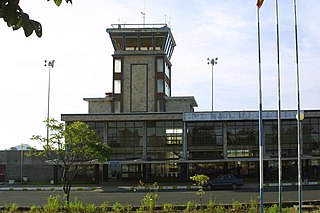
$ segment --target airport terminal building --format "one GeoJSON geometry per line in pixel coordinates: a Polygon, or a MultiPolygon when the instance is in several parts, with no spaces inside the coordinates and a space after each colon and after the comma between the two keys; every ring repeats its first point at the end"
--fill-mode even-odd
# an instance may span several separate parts
{"type": "MultiPolygon", "coordinates": [[[[106,29],[114,48],[113,59],[113,90],[101,98],[83,98],[88,104],[88,114],[62,114],[62,120],[68,123],[79,121],[86,122],[102,136],[104,142],[111,147],[111,153],[110,160],[100,165],[100,175],[103,181],[143,180],[148,182],[157,181],[187,181],[193,174],[205,174],[209,176],[215,176],[222,173],[230,172],[245,178],[259,178],[259,138],[258,111],[228,111],[194,112],[197,103],[193,96],[171,97],[171,86],[174,82],[171,78],[171,57],[176,44],[170,28],[164,24],[140,25],[118,24],[106,29]]],[[[301,126],[302,138],[302,145],[303,177],[319,181],[320,173],[320,110],[305,110],[301,126]]],[[[285,110],[281,112],[282,124],[282,167],[284,180],[294,180],[297,176],[297,122],[295,110],[285,110]]],[[[265,178],[272,180],[277,178],[278,156],[277,111],[263,111],[264,166],[265,178]]],[[[93,166],[94,171],[98,170],[93,166]]]]}

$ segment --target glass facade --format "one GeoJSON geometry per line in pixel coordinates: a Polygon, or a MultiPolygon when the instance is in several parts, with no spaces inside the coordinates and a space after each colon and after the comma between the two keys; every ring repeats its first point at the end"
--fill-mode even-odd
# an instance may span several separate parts
{"type": "Polygon", "coordinates": [[[147,121],[147,158],[151,160],[179,160],[182,156],[182,140],[183,132],[182,130],[183,126],[182,121],[147,121]]]}
{"type": "Polygon", "coordinates": [[[219,159],[223,158],[223,122],[189,122],[188,125],[188,143],[189,159],[195,160],[198,159],[219,159]]]}
{"type": "Polygon", "coordinates": [[[112,160],[124,160],[137,159],[141,159],[142,155],[143,147],[143,122],[107,122],[107,143],[111,148],[112,152],[111,157],[112,160]]]}
{"type": "Polygon", "coordinates": [[[258,157],[258,152],[259,148],[258,143],[258,122],[254,121],[227,121],[227,156],[232,158],[233,157],[258,157]]]}
{"type": "Polygon", "coordinates": [[[97,134],[103,138],[104,138],[105,126],[105,122],[87,122],[87,125],[91,128],[89,129],[93,129],[97,134]]]}
{"type": "Polygon", "coordinates": [[[308,155],[315,157],[319,157],[320,155],[320,118],[306,118],[306,119],[302,121],[302,132],[303,138],[302,136],[303,150],[303,154],[308,155]]]}
{"type": "MultiPolygon", "coordinates": [[[[213,177],[225,173],[232,173],[237,176],[256,178],[259,171],[258,121],[252,120],[193,121],[185,122],[186,132],[184,142],[184,123],[180,120],[151,120],[149,121],[125,121],[103,122],[87,122],[89,126],[97,132],[111,148],[112,152],[107,171],[108,179],[121,180],[131,180],[142,179],[150,181],[188,179],[188,177],[197,174],[203,174],[213,177]]],[[[320,173],[320,118],[307,118],[302,121],[302,142],[303,152],[302,156],[304,178],[317,181],[320,173]]],[[[283,180],[291,180],[296,181],[297,165],[297,121],[293,119],[282,119],[282,160],[283,180]]],[[[264,166],[265,179],[269,181],[276,181],[278,168],[278,136],[277,132],[278,126],[276,119],[263,120],[265,161],[264,166]]]]}

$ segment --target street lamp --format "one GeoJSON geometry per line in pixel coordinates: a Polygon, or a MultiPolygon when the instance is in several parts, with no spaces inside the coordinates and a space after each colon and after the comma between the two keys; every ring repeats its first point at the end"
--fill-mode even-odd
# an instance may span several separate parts
{"type": "MultiPolygon", "coordinates": [[[[47,66],[49,67],[49,71],[48,88],[48,94],[47,111],[47,122],[48,122],[49,122],[50,116],[50,86],[51,68],[55,67],[54,66],[54,64],[55,60],[53,60],[49,61],[45,60],[45,66],[44,64],[45,68],[47,66]]],[[[47,144],[48,146],[49,138],[49,128],[48,123],[47,124],[47,144]]]]}
{"type": "Polygon", "coordinates": [[[21,150],[20,154],[21,154],[20,158],[20,162],[21,166],[20,168],[21,182],[22,185],[23,181],[23,149],[24,145],[22,142],[21,146],[21,150]]]}
{"type": "Polygon", "coordinates": [[[214,76],[213,67],[216,63],[217,65],[217,62],[218,58],[213,59],[207,58],[207,62],[208,60],[207,64],[211,64],[212,66],[212,112],[214,108],[213,105],[214,107],[214,76]]]}

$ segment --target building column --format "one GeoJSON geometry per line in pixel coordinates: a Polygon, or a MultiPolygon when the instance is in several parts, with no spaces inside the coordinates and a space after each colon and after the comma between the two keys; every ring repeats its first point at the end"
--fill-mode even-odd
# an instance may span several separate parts
{"type": "Polygon", "coordinates": [[[223,121],[223,158],[226,159],[227,159],[227,122],[225,121],[223,121]]]}
{"type": "Polygon", "coordinates": [[[182,152],[183,160],[187,160],[188,158],[188,145],[187,130],[187,125],[185,121],[183,123],[183,133],[182,144],[182,148],[183,154],[182,152]]]}
{"type": "MultiPolygon", "coordinates": [[[[183,150],[182,156],[183,160],[188,160],[188,139],[187,128],[187,124],[184,120],[183,125],[183,130],[182,147],[182,152],[183,150]]],[[[187,181],[188,179],[188,163],[181,163],[180,168],[180,176],[182,181],[187,181]]]]}
{"type": "Polygon", "coordinates": [[[142,145],[143,147],[142,160],[147,160],[147,133],[146,122],[147,121],[143,122],[143,135],[142,140],[143,144],[142,145]]]}

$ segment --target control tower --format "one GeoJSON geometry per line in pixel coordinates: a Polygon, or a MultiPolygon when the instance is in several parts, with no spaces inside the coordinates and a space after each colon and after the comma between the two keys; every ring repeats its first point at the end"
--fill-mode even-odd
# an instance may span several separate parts
{"type": "Polygon", "coordinates": [[[170,61],[174,48],[176,44],[169,27],[165,24],[114,24],[106,30],[109,34],[114,48],[113,61],[113,87],[112,91],[113,101],[112,111],[116,113],[137,112],[164,112],[166,107],[165,99],[171,96],[171,67],[172,65],[170,61]]]}

